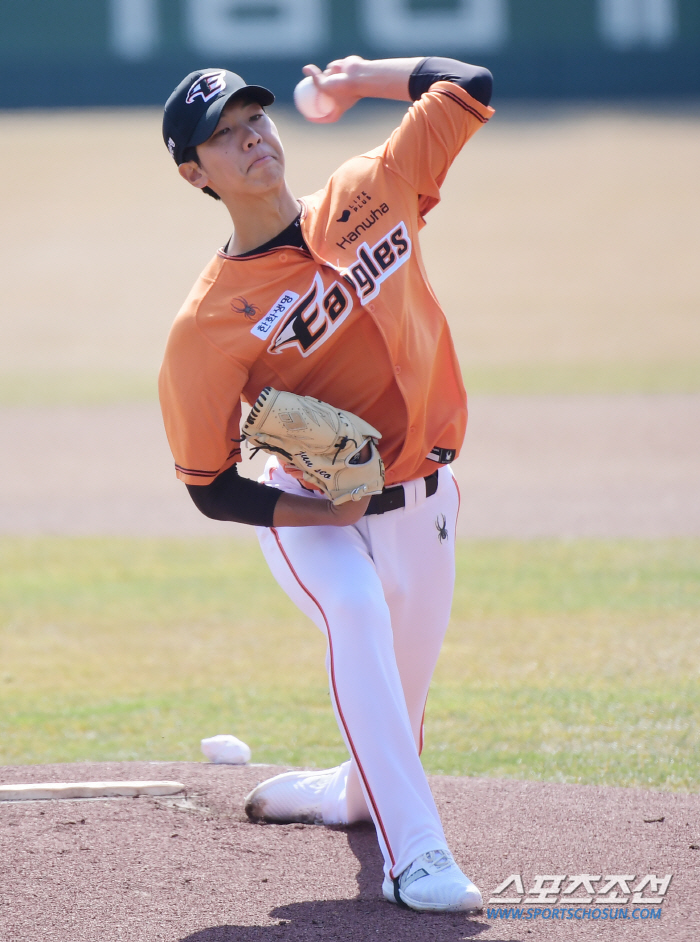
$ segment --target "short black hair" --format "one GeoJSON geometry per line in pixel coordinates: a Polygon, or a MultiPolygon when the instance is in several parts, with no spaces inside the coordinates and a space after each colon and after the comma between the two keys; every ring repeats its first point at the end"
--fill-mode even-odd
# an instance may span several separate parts
{"type": "MultiPolygon", "coordinates": [[[[185,149],[182,162],[185,163],[191,161],[195,162],[201,169],[201,163],[197,153],[196,147],[190,147],[185,149]]],[[[221,200],[220,196],[212,189],[207,186],[202,188],[202,192],[210,196],[216,200],[221,200]]]]}

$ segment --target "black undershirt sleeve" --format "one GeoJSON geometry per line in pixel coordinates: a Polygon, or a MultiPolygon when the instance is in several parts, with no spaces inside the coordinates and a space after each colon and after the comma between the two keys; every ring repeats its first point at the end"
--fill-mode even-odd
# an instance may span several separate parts
{"type": "Polygon", "coordinates": [[[212,519],[242,523],[257,526],[272,527],[274,508],[282,492],[276,488],[239,476],[236,464],[217,476],[213,482],[207,485],[185,485],[194,503],[203,514],[212,519]]]}
{"type": "Polygon", "coordinates": [[[427,57],[415,69],[409,79],[408,89],[411,99],[415,101],[428,91],[431,85],[439,81],[450,81],[457,84],[465,90],[475,99],[486,106],[490,103],[493,85],[493,77],[489,70],[485,68],[464,63],[454,59],[439,57],[427,57]]]}

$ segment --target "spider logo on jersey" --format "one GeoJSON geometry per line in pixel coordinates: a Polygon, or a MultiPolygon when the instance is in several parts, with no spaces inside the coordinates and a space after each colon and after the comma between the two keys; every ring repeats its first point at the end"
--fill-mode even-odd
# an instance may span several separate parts
{"type": "Polygon", "coordinates": [[[260,314],[260,309],[254,304],[249,303],[244,297],[235,297],[230,303],[231,308],[234,312],[243,314],[246,319],[251,320],[260,314]]]}
{"type": "Polygon", "coordinates": [[[435,526],[438,533],[438,539],[440,543],[448,540],[448,532],[446,522],[446,518],[444,514],[439,514],[435,521],[435,526]]]}
{"type": "MultiPolygon", "coordinates": [[[[330,337],[351,312],[353,305],[352,299],[345,287],[336,281],[328,288],[324,286],[320,273],[317,273],[309,290],[301,297],[295,295],[292,302],[293,292],[287,292],[268,315],[274,322],[279,321],[273,337],[267,349],[271,354],[278,354],[286,349],[295,347],[303,357],[307,357],[330,337]]],[[[269,329],[265,323],[267,316],[251,332],[264,336],[263,328],[269,329]]]]}
{"type": "Polygon", "coordinates": [[[378,295],[382,282],[392,274],[411,257],[412,247],[405,223],[401,222],[389,233],[371,247],[364,241],[357,250],[357,262],[341,272],[355,287],[363,305],[378,295]]]}

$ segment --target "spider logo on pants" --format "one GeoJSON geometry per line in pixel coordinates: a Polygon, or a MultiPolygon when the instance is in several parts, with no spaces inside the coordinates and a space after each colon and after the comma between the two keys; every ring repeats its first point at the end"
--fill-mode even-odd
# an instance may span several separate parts
{"type": "Polygon", "coordinates": [[[438,533],[438,538],[440,543],[448,539],[448,532],[446,524],[446,519],[445,515],[441,514],[436,518],[435,525],[436,529],[438,533]]]}

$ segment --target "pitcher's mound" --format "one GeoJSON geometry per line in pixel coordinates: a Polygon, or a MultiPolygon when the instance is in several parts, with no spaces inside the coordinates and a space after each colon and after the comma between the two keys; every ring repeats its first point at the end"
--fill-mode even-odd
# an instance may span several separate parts
{"type": "Polygon", "coordinates": [[[329,828],[304,825],[253,825],[244,817],[243,798],[256,783],[284,769],[270,766],[214,766],[205,764],[130,762],[11,767],[0,769],[0,784],[102,781],[170,780],[185,784],[185,796],[13,801],[0,802],[0,938],[27,942],[250,942],[318,940],[444,942],[475,938],[499,942],[547,939],[569,940],[629,939],[697,942],[700,937],[700,796],[587,786],[433,776],[431,783],[454,857],[483,892],[486,907],[482,915],[424,915],[398,909],[381,898],[382,862],[372,826],[329,828]],[[611,881],[616,881],[603,900],[597,897],[611,881]],[[493,903],[496,888],[513,877],[493,903]]]}

